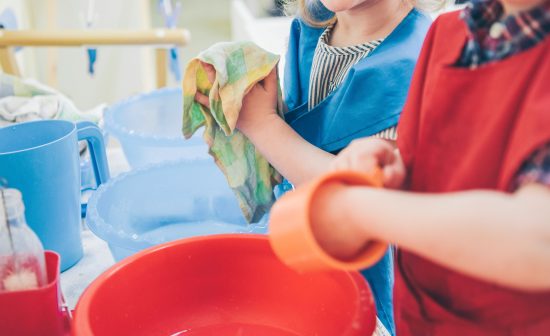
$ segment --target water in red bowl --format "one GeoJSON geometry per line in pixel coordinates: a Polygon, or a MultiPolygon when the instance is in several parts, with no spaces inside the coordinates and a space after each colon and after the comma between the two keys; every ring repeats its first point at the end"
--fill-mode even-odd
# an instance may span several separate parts
{"type": "Polygon", "coordinates": [[[194,329],[183,330],[170,336],[198,336],[221,335],[257,336],[259,335],[264,336],[301,336],[293,332],[274,327],[249,324],[236,323],[232,324],[222,324],[205,327],[201,327],[194,329]]]}

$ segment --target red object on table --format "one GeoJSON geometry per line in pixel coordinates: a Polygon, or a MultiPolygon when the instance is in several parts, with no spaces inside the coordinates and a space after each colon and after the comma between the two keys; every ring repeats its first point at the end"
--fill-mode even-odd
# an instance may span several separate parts
{"type": "Polygon", "coordinates": [[[19,336],[61,336],[68,335],[70,328],[70,323],[68,315],[64,310],[62,306],[63,301],[60,288],[60,258],[58,254],[47,250],[45,253],[48,279],[47,285],[37,289],[21,291],[5,292],[0,294],[0,335],[19,336]]]}
{"type": "Polygon", "coordinates": [[[339,271],[301,274],[285,266],[274,254],[266,236],[237,234],[200,237],[176,241],[151,248],[121,261],[96,279],[85,291],[77,305],[73,326],[73,336],[145,335],[178,335],[209,336],[213,335],[276,336],[316,335],[321,336],[357,336],[372,335],[376,323],[374,302],[368,285],[359,273],[339,271]]]}
{"type": "MultiPolygon", "coordinates": [[[[382,171],[377,169],[370,174],[350,171],[342,171],[329,173],[291,192],[286,193],[273,207],[270,217],[270,243],[275,253],[281,261],[300,272],[335,270],[361,270],[372,266],[382,258],[387,250],[387,243],[375,241],[370,242],[361,253],[351,260],[339,260],[325,252],[318,242],[313,232],[311,220],[312,213],[318,212],[322,205],[313,206],[314,200],[320,189],[330,184],[336,184],[342,187],[348,185],[361,186],[382,187],[382,171]]],[[[346,225],[346,223],[338,223],[338,225],[346,225]]]]}

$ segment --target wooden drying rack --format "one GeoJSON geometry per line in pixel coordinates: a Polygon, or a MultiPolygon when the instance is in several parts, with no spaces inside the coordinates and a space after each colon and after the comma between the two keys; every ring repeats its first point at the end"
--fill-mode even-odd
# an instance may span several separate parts
{"type": "Polygon", "coordinates": [[[152,29],[154,30],[134,31],[106,30],[73,30],[51,31],[20,30],[14,31],[0,30],[0,65],[5,73],[19,76],[20,72],[13,51],[13,47],[58,47],[109,46],[136,45],[140,46],[149,45],[156,47],[156,65],[157,87],[162,87],[166,85],[167,79],[168,47],[182,47],[190,41],[190,33],[185,29],[152,29]]]}

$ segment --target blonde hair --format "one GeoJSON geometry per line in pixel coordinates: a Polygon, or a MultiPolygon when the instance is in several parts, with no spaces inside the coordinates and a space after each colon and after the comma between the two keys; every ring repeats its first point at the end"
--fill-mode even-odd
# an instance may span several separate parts
{"type": "Polygon", "coordinates": [[[336,21],[336,17],[333,15],[329,18],[324,20],[320,20],[313,15],[313,11],[316,9],[321,9],[323,6],[319,0],[285,0],[284,4],[286,12],[290,15],[294,13],[307,23],[312,26],[317,27],[324,27],[328,26],[332,24],[336,21]]]}
{"type": "MultiPolygon", "coordinates": [[[[332,24],[336,21],[336,17],[334,16],[324,20],[319,20],[314,14],[315,10],[320,10],[324,7],[319,0],[283,0],[286,12],[289,14],[295,13],[301,17],[308,24],[315,27],[326,27],[332,24]]],[[[443,9],[449,0],[401,0],[412,4],[414,7],[427,12],[434,12],[443,9]]]]}

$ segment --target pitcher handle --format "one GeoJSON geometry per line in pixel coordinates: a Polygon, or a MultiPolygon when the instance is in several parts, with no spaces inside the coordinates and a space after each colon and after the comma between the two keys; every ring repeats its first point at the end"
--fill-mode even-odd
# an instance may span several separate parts
{"type": "MultiPolygon", "coordinates": [[[[108,181],[110,177],[105,147],[103,136],[99,127],[92,122],[86,121],[76,123],[77,128],[78,138],[79,141],[85,140],[87,142],[90,152],[90,156],[97,187],[98,186],[108,181]]],[[[80,204],[83,217],[86,212],[87,207],[87,203],[80,204]]]]}

